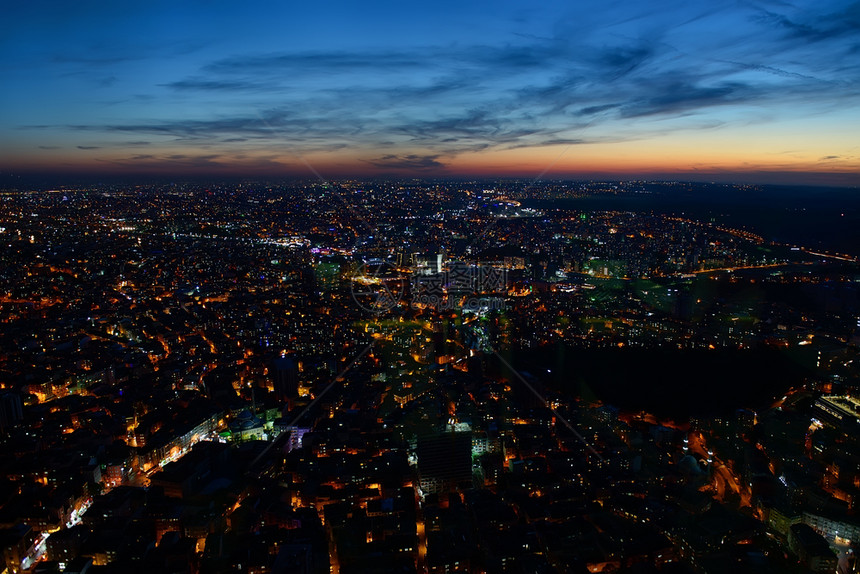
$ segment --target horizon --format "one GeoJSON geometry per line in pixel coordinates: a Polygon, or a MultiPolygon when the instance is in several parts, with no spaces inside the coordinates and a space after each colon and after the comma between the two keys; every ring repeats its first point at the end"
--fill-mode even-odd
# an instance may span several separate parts
{"type": "Polygon", "coordinates": [[[857,102],[860,68],[851,57],[860,43],[860,15],[855,4],[836,1],[806,5],[662,3],[659,8],[624,1],[610,6],[549,4],[526,10],[514,4],[407,6],[385,2],[360,8],[339,2],[327,8],[259,3],[248,6],[154,3],[121,6],[98,2],[68,7],[62,3],[11,6],[4,32],[2,67],[9,88],[0,97],[0,181],[27,178],[318,178],[495,178],[601,180],[668,180],[746,184],[856,187],[860,182],[860,118],[857,102]]]}
{"type": "Polygon", "coordinates": [[[371,185],[395,182],[418,182],[422,183],[520,185],[525,189],[554,184],[578,185],[625,184],[712,186],[730,188],[749,188],[757,190],[789,189],[797,191],[833,192],[840,193],[857,189],[860,185],[842,184],[838,178],[833,182],[827,177],[831,174],[822,174],[821,182],[796,183],[789,174],[784,174],[786,178],[763,183],[758,179],[711,179],[703,176],[699,179],[677,177],[677,174],[658,174],[653,177],[625,177],[609,174],[598,174],[592,177],[554,175],[550,177],[472,175],[436,175],[424,173],[406,174],[389,173],[369,174],[363,176],[347,175],[325,178],[318,172],[306,174],[264,174],[248,175],[228,173],[224,175],[176,173],[159,174],[115,173],[0,173],[0,192],[30,192],[73,191],[77,188],[104,185],[121,185],[141,187],[182,185],[200,187],[227,185],[306,186],[339,186],[350,183],[371,185]]]}
{"type": "Polygon", "coordinates": [[[17,189],[21,186],[35,188],[29,191],[46,191],[50,187],[69,189],[82,186],[109,184],[141,186],[182,184],[203,186],[208,185],[262,183],[268,185],[305,184],[338,185],[347,182],[371,183],[396,181],[518,183],[531,187],[551,183],[585,184],[592,183],[635,183],[707,185],[764,188],[785,188],[846,191],[860,188],[860,183],[845,179],[842,174],[816,173],[803,173],[806,179],[798,183],[796,172],[768,173],[766,178],[740,174],[687,174],[678,173],[636,174],[628,175],[616,173],[578,174],[549,174],[538,178],[532,175],[480,174],[380,173],[358,174],[336,174],[332,177],[326,177],[315,169],[306,173],[263,173],[249,174],[226,171],[222,174],[170,172],[165,173],[82,172],[0,172],[0,190],[8,191],[17,189]]]}

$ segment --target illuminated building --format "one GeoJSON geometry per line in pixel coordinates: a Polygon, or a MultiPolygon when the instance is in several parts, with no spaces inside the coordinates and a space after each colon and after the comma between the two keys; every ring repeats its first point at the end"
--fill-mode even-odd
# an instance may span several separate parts
{"type": "Polygon", "coordinates": [[[855,398],[848,396],[832,396],[822,396],[815,402],[813,411],[816,417],[823,422],[831,425],[857,437],[860,436],[860,402],[855,398]]]}

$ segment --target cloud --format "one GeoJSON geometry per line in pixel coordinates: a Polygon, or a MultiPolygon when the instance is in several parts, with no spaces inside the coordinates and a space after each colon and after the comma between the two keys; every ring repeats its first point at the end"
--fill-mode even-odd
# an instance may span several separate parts
{"type": "Polygon", "coordinates": [[[522,136],[533,134],[534,130],[486,110],[479,109],[460,114],[429,120],[421,120],[401,123],[392,127],[392,131],[408,135],[415,141],[422,142],[439,142],[443,140],[472,141],[476,139],[490,138],[492,142],[501,143],[512,141],[522,136]]]}
{"type": "Polygon", "coordinates": [[[636,45],[623,46],[611,48],[598,53],[597,60],[599,68],[606,70],[607,74],[616,77],[624,76],[632,73],[645,64],[655,56],[657,52],[654,46],[635,44],[636,45]]]}
{"type": "Polygon", "coordinates": [[[643,91],[647,97],[634,99],[621,107],[621,117],[630,118],[662,114],[677,114],[685,111],[748,101],[756,98],[758,94],[750,86],[739,83],[726,83],[714,86],[706,86],[691,84],[671,78],[658,78],[646,85],[643,91]]]}
{"type": "Polygon", "coordinates": [[[279,74],[287,70],[301,70],[305,72],[331,73],[377,68],[383,60],[387,69],[411,69],[425,63],[425,59],[418,55],[395,50],[379,50],[362,52],[332,51],[288,53],[275,53],[255,55],[239,55],[221,59],[206,65],[202,71],[207,74],[247,74],[274,73],[279,74]]]}
{"type": "Polygon", "coordinates": [[[218,173],[235,173],[235,169],[247,169],[249,173],[264,171],[271,173],[299,173],[297,166],[285,164],[276,156],[272,155],[260,157],[248,157],[242,154],[227,155],[217,154],[191,154],[177,153],[175,154],[139,154],[117,159],[101,159],[100,161],[105,165],[121,169],[123,173],[156,173],[197,172],[209,174],[218,173]]]}
{"type": "MultiPolygon", "coordinates": [[[[639,7],[618,18],[606,18],[604,10],[563,20],[552,35],[519,31],[494,44],[484,37],[471,43],[260,53],[239,53],[174,69],[181,71],[155,85],[155,94],[139,94],[157,100],[160,116],[128,117],[125,121],[27,127],[103,134],[108,141],[123,133],[131,138],[151,136],[161,144],[227,155],[240,151],[299,155],[351,148],[367,150],[368,163],[379,167],[424,169],[444,166],[440,159],[483,150],[573,145],[640,138],[674,129],[698,129],[748,121],[736,110],[771,108],[771,104],[797,104],[835,108],[855,102],[859,91],[860,59],[846,57],[858,30],[858,5],[804,12],[785,5],[768,5],[767,11],[753,5],[699,8],[679,2],[677,14],[639,7]],[[217,101],[217,106],[202,105],[188,116],[188,101],[217,101]],[[678,118],[685,127],[651,121],[678,118]],[[810,41],[819,45],[814,53],[807,49],[810,41]],[[732,28],[724,25],[727,20],[742,24],[732,28]],[[824,85],[827,98],[818,98],[824,85]]],[[[76,64],[115,65],[124,58],[107,55],[57,61],[76,64]]],[[[189,161],[185,158],[160,156],[162,161],[189,161]]]]}
{"type": "Polygon", "coordinates": [[[591,140],[579,138],[568,139],[564,138],[552,138],[548,139],[542,138],[532,140],[507,146],[503,149],[515,149],[531,147],[540,147],[566,145],[566,146],[587,144],[590,143],[599,143],[595,140],[591,140]]]}
{"type": "Polygon", "coordinates": [[[759,71],[787,78],[791,78],[803,80],[821,81],[816,77],[809,75],[790,71],[765,65],[757,64],[751,64],[740,62],[729,61],[729,63],[745,70],[759,71]]]}
{"type": "Polygon", "coordinates": [[[806,13],[798,11],[793,16],[761,9],[757,17],[758,21],[775,27],[783,31],[789,38],[809,42],[816,42],[831,41],[845,36],[852,37],[857,41],[860,28],[860,3],[852,2],[832,12],[820,13],[806,13]]]}
{"type": "Polygon", "coordinates": [[[588,116],[598,114],[602,112],[613,110],[618,108],[621,104],[613,103],[603,104],[591,106],[586,107],[581,109],[574,113],[574,115],[581,116],[588,116]]]}
{"type": "Polygon", "coordinates": [[[83,150],[95,150],[100,149],[101,146],[92,146],[78,145],[77,148],[83,150]]]}
{"type": "Polygon", "coordinates": [[[237,80],[214,80],[191,78],[176,81],[161,85],[176,90],[203,91],[254,91],[271,90],[277,88],[279,84],[273,83],[267,83],[237,80]]]}
{"type": "Polygon", "coordinates": [[[391,154],[375,159],[365,161],[376,167],[385,169],[408,170],[419,170],[442,169],[446,166],[438,160],[439,155],[420,155],[416,154],[400,155],[391,154]]]}
{"type": "Polygon", "coordinates": [[[113,160],[104,160],[108,163],[132,167],[142,168],[146,167],[163,169],[166,168],[189,168],[220,167],[223,165],[216,161],[223,157],[218,154],[197,155],[187,154],[137,154],[130,157],[113,160]]]}

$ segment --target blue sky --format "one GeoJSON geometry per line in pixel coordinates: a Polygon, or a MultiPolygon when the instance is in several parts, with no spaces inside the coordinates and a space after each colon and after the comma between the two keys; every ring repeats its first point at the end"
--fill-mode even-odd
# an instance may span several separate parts
{"type": "Polygon", "coordinates": [[[673,176],[701,179],[860,184],[860,2],[544,2],[532,7],[521,2],[332,2],[313,4],[278,2],[174,2],[23,2],[7,5],[0,27],[0,66],[6,87],[0,93],[0,170],[7,172],[90,172],[307,175],[307,162],[328,176],[399,173],[429,175],[673,176]]]}

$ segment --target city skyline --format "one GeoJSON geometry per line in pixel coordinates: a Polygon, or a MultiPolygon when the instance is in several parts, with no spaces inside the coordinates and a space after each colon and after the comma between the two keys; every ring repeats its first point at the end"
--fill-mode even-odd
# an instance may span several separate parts
{"type": "Polygon", "coordinates": [[[860,0],[635,1],[370,3],[195,0],[132,2],[7,2],[0,24],[0,409],[0,574],[452,574],[632,572],[638,574],[860,574],[860,87],[860,0]]]}
{"type": "Polygon", "coordinates": [[[19,186],[0,193],[0,502],[0,567],[10,574],[258,573],[447,574],[630,572],[662,574],[857,572],[860,540],[860,274],[852,190],[825,190],[810,202],[803,188],[666,182],[451,181],[404,178],[398,181],[161,183],[61,185],[61,190],[19,186]]]}
{"type": "Polygon", "coordinates": [[[662,3],[658,7],[633,3],[520,6],[511,3],[406,5],[386,3],[357,7],[342,2],[323,7],[270,4],[232,6],[224,4],[177,5],[157,2],[122,6],[103,3],[14,5],[4,23],[2,68],[8,88],[0,97],[0,173],[29,174],[272,176],[374,176],[656,177],[698,180],[850,186],[860,184],[860,139],[856,134],[860,72],[855,56],[860,47],[860,12],[856,3],[662,3]]]}

